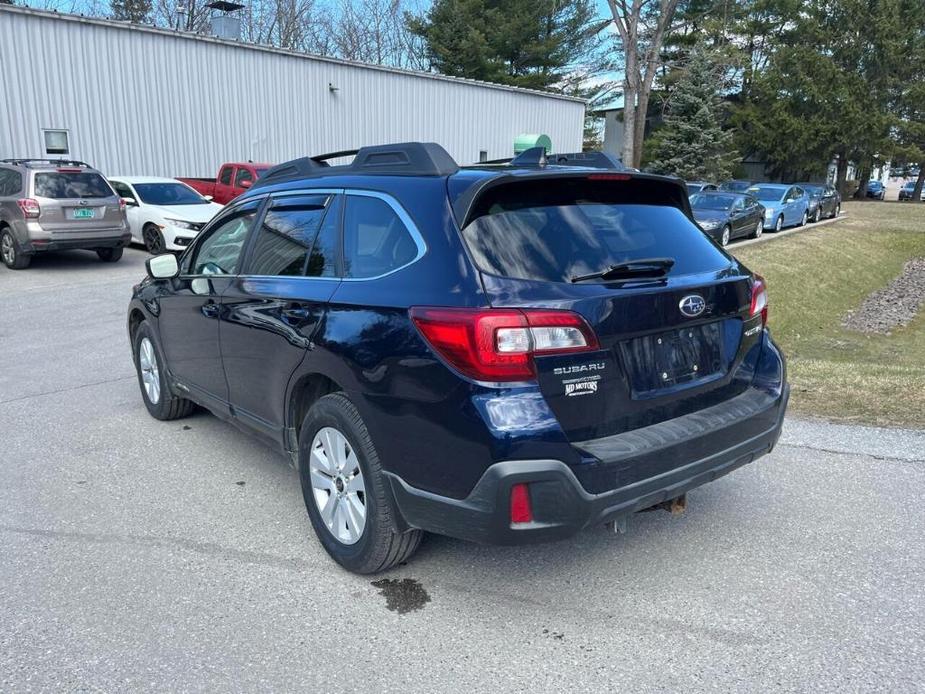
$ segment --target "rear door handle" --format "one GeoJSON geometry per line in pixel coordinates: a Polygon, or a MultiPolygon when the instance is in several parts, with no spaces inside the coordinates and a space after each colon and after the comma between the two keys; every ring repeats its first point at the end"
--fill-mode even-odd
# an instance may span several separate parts
{"type": "Polygon", "coordinates": [[[215,302],[210,300],[201,307],[201,311],[204,316],[208,318],[214,318],[218,317],[219,313],[219,305],[215,302]]]}

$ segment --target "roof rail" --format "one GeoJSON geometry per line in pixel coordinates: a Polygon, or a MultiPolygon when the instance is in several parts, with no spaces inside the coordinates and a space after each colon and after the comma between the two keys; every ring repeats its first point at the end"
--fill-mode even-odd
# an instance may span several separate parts
{"type": "Polygon", "coordinates": [[[28,158],[9,158],[5,159],[0,159],[0,163],[3,163],[30,167],[34,164],[50,164],[60,166],[79,166],[92,168],[89,164],[78,160],[56,159],[28,158]]]}
{"type": "Polygon", "coordinates": [[[435,143],[408,142],[394,144],[363,147],[357,150],[346,150],[296,159],[271,168],[250,188],[252,189],[292,179],[341,174],[367,174],[433,176],[444,176],[453,174],[460,168],[444,148],[435,143]],[[326,160],[339,158],[353,156],[353,161],[345,165],[329,165],[326,160]]]}
{"type": "Polygon", "coordinates": [[[572,166],[616,170],[630,170],[622,164],[619,158],[609,153],[598,151],[571,153],[546,153],[543,147],[535,147],[525,151],[513,158],[506,158],[484,161],[470,165],[476,167],[483,166],[508,165],[515,167],[543,167],[549,165],[572,166]]]}
{"type": "Polygon", "coordinates": [[[600,151],[592,151],[588,152],[568,153],[559,153],[548,155],[548,163],[558,165],[582,166],[591,168],[612,169],[623,170],[626,168],[620,159],[614,155],[600,151]]]}

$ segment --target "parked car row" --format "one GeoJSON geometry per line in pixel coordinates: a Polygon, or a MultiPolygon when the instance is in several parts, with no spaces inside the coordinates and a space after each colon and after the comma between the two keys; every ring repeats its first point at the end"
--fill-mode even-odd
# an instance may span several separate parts
{"type": "Polygon", "coordinates": [[[832,185],[806,183],[794,184],[754,183],[743,180],[730,180],[717,185],[703,181],[687,182],[687,186],[694,215],[698,225],[724,247],[733,239],[745,236],[757,239],[765,230],[779,231],[786,227],[805,224],[809,221],[817,222],[824,218],[834,218],[840,213],[841,197],[832,185]]]}
{"type": "Polygon", "coordinates": [[[0,159],[0,259],[10,269],[26,269],[35,254],[51,250],[74,249],[95,250],[102,261],[117,262],[129,243],[143,244],[151,254],[184,250],[208,221],[226,204],[251,187],[269,168],[270,164],[240,163],[223,164],[216,179],[179,179],[131,176],[106,176],[85,162],[61,159],[0,159]]]}

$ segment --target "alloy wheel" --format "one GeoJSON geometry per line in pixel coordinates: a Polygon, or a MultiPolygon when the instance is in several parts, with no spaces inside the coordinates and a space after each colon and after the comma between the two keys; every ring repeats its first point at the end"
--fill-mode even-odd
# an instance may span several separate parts
{"type": "Polygon", "coordinates": [[[728,226],[723,228],[721,240],[721,246],[726,247],[730,240],[730,230],[728,226]]]}
{"type": "Polygon", "coordinates": [[[821,208],[817,208],[813,219],[814,223],[818,223],[821,219],[821,208]]]}
{"type": "Polygon", "coordinates": [[[8,265],[13,265],[15,261],[16,250],[13,244],[12,236],[7,232],[0,237],[0,254],[4,263],[8,265]]]}
{"type": "Polygon", "coordinates": [[[807,224],[808,218],[808,213],[804,212],[802,217],[801,220],[801,226],[805,226],[807,224]]]}
{"type": "Polygon", "coordinates": [[[761,237],[763,232],[763,223],[764,222],[760,221],[757,224],[756,229],[754,233],[754,238],[756,239],[761,237]]]}
{"type": "Polygon", "coordinates": [[[143,240],[148,251],[152,254],[160,254],[163,250],[163,245],[160,233],[155,227],[149,226],[143,230],[143,240]]]}
{"type": "Polygon", "coordinates": [[[366,493],[363,475],[358,458],[350,443],[340,431],[332,427],[322,427],[316,434],[311,444],[309,465],[313,497],[323,523],[338,541],[346,545],[355,544],[362,537],[367,517],[366,493]]]}
{"type": "Polygon", "coordinates": [[[153,345],[148,337],[145,337],[140,341],[138,359],[139,367],[146,396],[152,405],[156,405],[160,400],[161,390],[161,386],[159,378],[159,371],[153,345]]]}
{"type": "Polygon", "coordinates": [[[777,220],[775,226],[775,231],[777,232],[781,231],[781,230],[783,226],[783,217],[782,215],[777,218],[777,220]]]}

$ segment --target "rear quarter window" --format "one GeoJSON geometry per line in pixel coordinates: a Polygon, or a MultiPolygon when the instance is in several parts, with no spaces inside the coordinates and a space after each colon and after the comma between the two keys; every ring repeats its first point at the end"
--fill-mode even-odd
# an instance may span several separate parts
{"type": "Polygon", "coordinates": [[[35,174],[34,183],[36,197],[56,199],[89,198],[102,198],[111,197],[115,195],[108,183],[100,174],[92,172],[41,172],[35,174]]]}
{"type": "Polygon", "coordinates": [[[599,187],[587,186],[571,196],[561,190],[546,196],[531,194],[524,199],[506,196],[489,205],[482,214],[464,228],[462,234],[478,267],[484,272],[505,277],[556,282],[569,282],[572,277],[593,273],[623,262],[659,257],[671,257],[675,262],[670,274],[675,275],[715,271],[728,266],[729,260],[677,206],[647,201],[643,204],[631,202],[615,189],[613,193],[599,187]],[[545,198],[555,204],[543,204],[545,198]]]}

